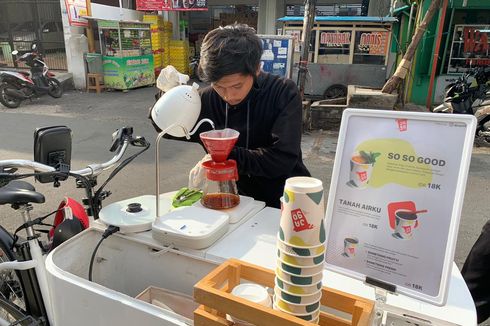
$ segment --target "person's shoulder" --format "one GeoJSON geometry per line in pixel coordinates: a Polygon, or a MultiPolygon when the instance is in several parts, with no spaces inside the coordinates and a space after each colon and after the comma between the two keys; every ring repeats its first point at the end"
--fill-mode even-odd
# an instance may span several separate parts
{"type": "Polygon", "coordinates": [[[266,90],[270,89],[283,90],[287,89],[292,90],[297,90],[296,83],[292,80],[288,78],[281,76],[265,72],[261,72],[260,77],[262,81],[261,86],[262,89],[266,90]]]}

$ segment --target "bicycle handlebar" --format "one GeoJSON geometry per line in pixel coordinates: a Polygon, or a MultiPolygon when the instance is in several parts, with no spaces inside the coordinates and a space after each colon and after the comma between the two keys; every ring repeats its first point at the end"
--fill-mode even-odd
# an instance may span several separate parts
{"type": "MultiPolygon", "coordinates": [[[[70,173],[76,174],[84,176],[97,176],[105,170],[110,168],[120,161],[127,148],[129,143],[129,139],[123,142],[123,144],[116,153],[109,161],[102,163],[97,163],[88,165],[87,167],[83,169],[70,171],[70,173]]],[[[10,160],[0,160],[0,170],[4,168],[25,168],[30,169],[37,172],[56,172],[56,169],[54,167],[37,162],[28,160],[18,160],[12,159],[10,160]]]]}
{"type": "MultiPolygon", "coordinates": [[[[114,156],[109,160],[107,162],[90,164],[85,168],[78,170],[72,170],[68,173],[89,177],[94,177],[111,168],[119,162],[122,158],[129,145],[140,147],[146,147],[150,144],[142,137],[132,137],[132,128],[126,127],[117,130],[113,135],[113,145],[111,146],[111,150],[116,152],[114,156]]],[[[21,160],[11,159],[9,160],[0,160],[0,172],[5,175],[5,169],[12,168],[24,168],[32,170],[36,172],[58,172],[55,167],[29,160],[21,160]]]]}

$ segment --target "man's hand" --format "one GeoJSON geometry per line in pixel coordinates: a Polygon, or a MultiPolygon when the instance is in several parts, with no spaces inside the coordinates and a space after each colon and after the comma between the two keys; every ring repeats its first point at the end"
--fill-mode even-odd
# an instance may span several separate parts
{"type": "Polygon", "coordinates": [[[206,154],[195,166],[195,167],[190,170],[189,175],[189,180],[188,187],[192,189],[202,189],[204,185],[205,179],[205,170],[202,166],[202,163],[206,161],[211,160],[211,158],[210,154],[206,154]]]}

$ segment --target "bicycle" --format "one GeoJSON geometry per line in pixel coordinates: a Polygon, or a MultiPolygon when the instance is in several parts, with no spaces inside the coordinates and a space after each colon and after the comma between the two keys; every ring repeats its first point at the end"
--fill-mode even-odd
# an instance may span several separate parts
{"type": "MultiPolygon", "coordinates": [[[[110,151],[116,154],[106,163],[92,164],[83,169],[71,172],[68,165],[61,159],[66,158],[66,154],[58,149],[49,153],[48,164],[26,160],[0,160],[0,205],[10,204],[13,208],[21,213],[24,223],[12,234],[0,225],[0,325],[53,325],[52,306],[52,299],[49,294],[44,259],[51,249],[50,245],[42,242],[39,238],[42,231],[33,228],[37,225],[44,225],[43,220],[57,211],[42,217],[31,219],[32,203],[42,204],[45,200],[44,195],[36,191],[30,183],[18,179],[33,177],[42,182],[53,182],[54,186],[70,177],[74,177],[77,181],[77,186],[85,188],[87,197],[83,202],[89,216],[97,220],[102,200],[109,196],[110,192],[103,190],[109,181],[129,163],[149,148],[149,143],[142,137],[134,137],[132,127],[126,127],[117,130],[113,135],[110,151]],[[97,191],[92,191],[97,183],[97,177],[104,171],[111,169],[119,163],[97,191]],[[129,145],[144,148],[120,162],[129,145]],[[17,169],[29,169],[35,172],[28,174],[16,174],[17,169]],[[22,239],[17,236],[18,231],[26,229],[26,238],[22,239]]],[[[64,208],[65,218],[70,218],[71,210],[64,208]]],[[[112,227],[111,232],[118,231],[112,227]]]]}

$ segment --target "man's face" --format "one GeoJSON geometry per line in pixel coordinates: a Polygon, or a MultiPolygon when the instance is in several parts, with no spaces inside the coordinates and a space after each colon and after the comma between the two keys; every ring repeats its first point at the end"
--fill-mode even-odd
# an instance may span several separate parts
{"type": "Polygon", "coordinates": [[[243,101],[250,91],[253,85],[254,80],[253,76],[237,73],[222,77],[221,79],[216,82],[212,83],[212,86],[219,95],[224,100],[231,106],[237,105],[243,101]]]}

